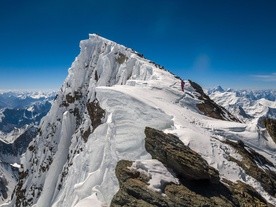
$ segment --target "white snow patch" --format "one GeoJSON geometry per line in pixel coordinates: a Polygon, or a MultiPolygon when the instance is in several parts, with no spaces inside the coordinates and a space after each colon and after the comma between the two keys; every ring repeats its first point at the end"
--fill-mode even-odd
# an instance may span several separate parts
{"type": "Polygon", "coordinates": [[[21,167],[20,164],[16,163],[14,163],[10,165],[16,168],[20,168],[21,167]]]}
{"type": "Polygon", "coordinates": [[[151,160],[140,160],[133,162],[132,167],[131,165],[130,169],[136,170],[150,178],[149,182],[148,180],[149,185],[148,187],[153,190],[162,193],[164,186],[164,184],[168,183],[172,183],[179,184],[179,180],[172,175],[168,170],[160,161],[153,159],[151,160]]]}
{"type": "Polygon", "coordinates": [[[57,182],[60,175],[62,171],[62,168],[65,163],[67,158],[67,154],[71,141],[71,139],[75,129],[75,122],[73,114],[72,114],[67,111],[63,114],[63,123],[60,136],[61,136],[60,142],[58,146],[58,150],[54,157],[53,162],[46,178],[42,193],[37,203],[38,206],[50,206],[50,204],[53,198],[55,198],[55,189],[58,182],[57,182]]]}
{"type": "Polygon", "coordinates": [[[90,206],[97,207],[103,207],[108,205],[104,205],[101,201],[98,200],[96,193],[93,193],[92,195],[78,202],[74,207],[92,207],[90,206]]]}

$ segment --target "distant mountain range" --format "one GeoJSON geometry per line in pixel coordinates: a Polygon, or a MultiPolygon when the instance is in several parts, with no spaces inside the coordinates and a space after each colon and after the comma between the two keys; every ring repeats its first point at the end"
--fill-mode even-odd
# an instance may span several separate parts
{"type": "Polygon", "coordinates": [[[38,126],[42,118],[47,114],[50,109],[55,96],[55,92],[48,93],[38,92],[0,92],[0,204],[1,201],[9,198],[12,193],[14,188],[18,181],[19,166],[21,155],[26,152],[26,150],[29,144],[36,136],[38,132],[38,126]]]}
{"type": "Polygon", "coordinates": [[[220,86],[216,87],[216,88],[208,90],[208,94],[212,100],[213,100],[217,103],[222,106],[235,115],[241,120],[246,122],[263,117],[267,117],[271,118],[276,119],[276,90],[239,90],[229,89],[225,90],[220,86]]]}
{"type": "Polygon", "coordinates": [[[53,100],[54,97],[56,93],[54,92],[41,92],[23,91],[0,91],[0,109],[5,108],[20,108],[20,109],[28,107],[34,104],[35,103],[49,101],[53,100]]]}
{"type": "Polygon", "coordinates": [[[1,92],[0,95],[0,139],[7,142],[11,142],[17,137],[21,134],[31,125],[38,125],[42,117],[46,115],[49,110],[51,106],[51,102],[52,102],[55,96],[54,92],[45,93],[41,92],[1,92]]]}
{"type": "Polygon", "coordinates": [[[268,100],[271,101],[276,101],[276,89],[269,89],[257,90],[243,89],[237,90],[229,88],[225,90],[225,89],[222,88],[222,86],[218,86],[212,89],[208,89],[208,94],[211,94],[217,92],[223,93],[226,92],[231,92],[235,93],[237,97],[245,97],[251,100],[258,100],[263,98],[268,100]]]}

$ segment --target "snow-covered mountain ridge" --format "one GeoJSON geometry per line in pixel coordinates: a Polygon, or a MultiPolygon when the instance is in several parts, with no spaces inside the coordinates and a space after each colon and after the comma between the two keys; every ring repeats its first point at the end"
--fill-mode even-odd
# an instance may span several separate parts
{"type": "Polygon", "coordinates": [[[221,88],[222,87],[218,87],[209,91],[209,95],[215,102],[219,104],[225,108],[241,120],[256,127],[260,128],[260,130],[265,127],[267,128],[269,133],[276,142],[275,130],[276,126],[276,90],[258,90],[254,91],[250,90],[233,90],[229,89],[226,91],[221,88]]]}
{"type": "MultiPolygon", "coordinates": [[[[151,134],[159,134],[162,143],[162,137],[173,140],[171,145],[176,148],[178,153],[183,146],[188,154],[193,154],[194,160],[182,159],[201,167],[198,169],[192,169],[190,174],[196,173],[200,178],[189,177],[191,184],[206,180],[217,185],[230,192],[227,186],[232,186],[238,181],[251,185],[250,191],[256,201],[268,206],[267,202],[276,204],[275,192],[273,190],[276,180],[266,183],[258,179],[260,174],[264,177],[275,172],[275,157],[276,145],[268,135],[259,136],[257,129],[250,127],[246,123],[234,122],[234,117],[224,109],[219,107],[202,93],[202,89],[191,81],[185,81],[185,92],[181,91],[180,80],[170,73],[128,48],[94,34],[87,39],[80,42],[81,51],[69,70],[69,74],[57,96],[49,113],[43,119],[39,129],[39,134],[30,145],[22,161],[22,166],[19,183],[14,192],[13,200],[5,206],[77,206],[115,206],[123,200],[112,201],[122,181],[118,181],[115,170],[119,160],[129,160],[135,162],[128,170],[138,170],[133,175],[148,173],[148,177],[144,176],[145,183],[149,182],[150,188],[144,187],[149,192],[156,192],[160,196],[166,192],[166,182],[172,182],[177,186],[180,181],[182,189],[187,187],[183,181],[177,178],[166,169],[167,162],[164,167],[157,155],[153,155],[150,149],[145,147],[150,139],[155,142],[151,134]],[[251,156],[245,167],[241,161],[254,153],[256,157],[267,160],[268,165],[260,163],[256,164],[251,156]],[[253,166],[259,174],[252,173],[246,166],[253,166]],[[144,130],[150,128],[155,133],[149,133],[144,130]],[[210,110],[204,110],[204,105],[208,106],[210,110]],[[163,132],[172,134],[167,137],[163,132]],[[238,140],[239,146],[234,145],[238,140]],[[211,176],[203,174],[209,172],[211,176]],[[208,117],[212,115],[219,118],[208,117]]],[[[219,195],[221,203],[225,203],[234,206],[235,202],[241,202],[237,196],[237,201],[228,200],[219,195]]],[[[182,166],[194,168],[185,162],[176,170],[179,174],[183,173],[182,166]]],[[[202,199],[207,199],[209,204],[217,202],[206,197],[198,196],[202,199]]],[[[197,194],[192,187],[192,195],[197,194]]],[[[163,201],[168,203],[167,207],[171,201],[163,201]]]]}
{"type": "Polygon", "coordinates": [[[20,129],[25,127],[25,125],[35,124],[37,125],[42,117],[47,114],[51,106],[51,103],[55,96],[54,92],[45,93],[47,92],[32,92],[0,91],[0,127],[1,137],[4,141],[11,142],[14,140],[10,139],[5,140],[5,137],[12,137],[13,132],[15,128],[19,130],[16,131],[20,131],[20,129]]]}
{"type": "Polygon", "coordinates": [[[233,92],[238,97],[245,97],[252,101],[254,100],[265,99],[271,101],[275,101],[276,99],[276,90],[274,89],[263,89],[255,90],[245,89],[241,89],[237,90],[229,88],[226,90],[221,87],[222,86],[218,86],[210,90],[209,88],[206,93],[211,94],[217,92],[223,93],[226,92],[233,92]]]}
{"type": "Polygon", "coordinates": [[[235,90],[231,89],[225,90],[220,86],[216,88],[208,90],[209,96],[217,103],[221,105],[231,112],[239,117],[240,119],[245,121],[264,116],[267,116],[276,119],[276,90],[235,90]]]}
{"type": "Polygon", "coordinates": [[[51,92],[35,91],[6,91],[2,90],[1,92],[0,90],[0,109],[5,108],[24,108],[29,106],[33,104],[33,103],[42,102],[46,100],[51,101],[55,96],[56,92],[52,91],[51,92]]]}

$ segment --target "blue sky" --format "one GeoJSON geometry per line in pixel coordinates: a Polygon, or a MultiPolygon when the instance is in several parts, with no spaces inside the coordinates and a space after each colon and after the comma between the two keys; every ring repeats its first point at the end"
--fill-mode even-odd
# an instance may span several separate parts
{"type": "Polygon", "coordinates": [[[276,87],[276,1],[271,0],[162,0],[76,0],[1,0],[0,7],[0,89],[59,89],[67,75],[68,69],[79,52],[79,40],[88,38],[88,33],[95,33],[134,49],[143,54],[148,58],[160,64],[177,75],[198,82],[204,87],[213,87],[217,85],[234,88],[251,88],[256,89],[276,87]]]}

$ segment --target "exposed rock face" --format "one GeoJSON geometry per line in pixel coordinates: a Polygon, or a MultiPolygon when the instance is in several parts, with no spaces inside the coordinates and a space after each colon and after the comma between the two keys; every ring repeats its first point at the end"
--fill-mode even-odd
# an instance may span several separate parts
{"type": "Polygon", "coordinates": [[[164,188],[163,195],[159,193],[148,188],[148,181],[150,178],[145,176],[139,172],[129,168],[133,162],[123,160],[118,163],[116,170],[116,174],[119,180],[120,184],[120,189],[113,199],[111,205],[112,207],[127,206],[140,206],[149,207],[154,206],[167,207],[171,206],[175,207],[188,206],[234,206],[227,202],[224,198],[216,197],[208,198],[207,196],[203,196],[191,190],[182,184],[178,185],[171,183],[167,183],[164,188]]]}
{"type": "Polygon", "coordinates": [[[116,174],[119,180],[120,185],[120,189],[113,199],[111,205],[113,207],[126,206],[160,206],[164,207],[201,206],[250,206],[272,206],[265,201],[252,187],[241,182],[233,183],[227,180],[219,181],[219,176],[217,171],[208,165],[206,161],[201,158],[198,154],[187,147],[175,136],[170,134],[166,134],[160,131],[147,127],[145,131],[146,137],[146,147],[148,151],[152,156],[160,161],[174,173],[176,174],[181,182],[179,185],[172,183],[165,183],[162,192],[163,194],[152,190],[148,187],[148,183],[151,178],[132,168],[131,169],[132,162],[124,160],[117,163],[116,174]]]}
{"type": "Polygon", "coordinates": [[[88,103],[87,104],[87,110],[88,112],[92,123],[93,131],[101,124],[102,124],[102,119],[103,119],[105,115],[105,111],[101,108],[97,99],[92,102],[88,103]]]}
{"type": "Polygon", "coordinates": [[[268,118],[265,118],[264,123],[265,126],[269,134],[276,144],[276,120],[268,118]]]}
{"type": "Polygon", "coordinates": [[[215,103],[213,100],[211,100],[209,96],[205,94],[201,86],[194,82],[190,80],[189,81],[191,85],[196,91],[199,95],[198,98],[203,102],[198,104],[197,105],[198,109],[205,115],[210,117],[218,119],[225,120],[240,122],[240,120],[239,120],[224,108],[215,103]]]}
{"type": "Polygon", "coordinates": [[[236,149],[238,153],[242,156],[242,161],[236,159],[230,156],[229,160],[236,162],[239,166],[243,168],[247,174],[251,176],[260,182],[265,191],[267,191],[270,195],[275,196],[276,194],[276,173],[268,169],[267,166],[271,167],[275,167],[273,164],[264,157],[253,150],[247,147],[240,140],[238,143],[232,142],[227,140],[226,143],[230,145],[236,149]]]}
{"type": "Polygon", "coordinates": [[[218,171],[208,165],[208,163],[198,154],[193,151],[182,143],[179,138],[171,134],[165,134],[162,132],[148,127],[147,126],[145,130],[146,138],[146,142],[145,146],[147,151],[152,155],[153,159],[156,159],[162,162],[167,167],[174,170],[175,173],[183,179],[187,179],[191,181],[208,181],[216,183],[219,182],[219,175],[218,171]]]}

